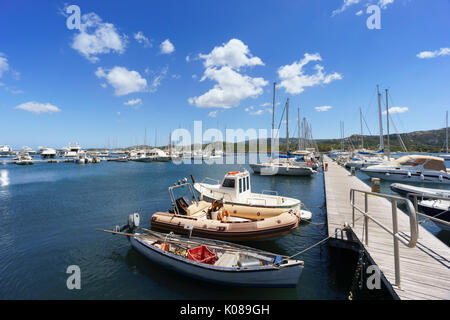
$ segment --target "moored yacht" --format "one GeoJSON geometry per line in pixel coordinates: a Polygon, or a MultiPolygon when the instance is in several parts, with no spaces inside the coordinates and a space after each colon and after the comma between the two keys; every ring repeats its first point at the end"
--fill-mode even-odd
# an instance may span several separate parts
{"type": "Polygon", "coordinates": [[[18,165],[31,165],[33,164],[33,160],[31,156],[26,152],[25,151],[21,151],[18,156],[14,159],[14,163],[18,165]]]}
{"type": "Polygon", "coordinates": [[[299,163],[294,160],[286,161],[281,161],[277,159],[273,159],[270,161],[265,163],[259,164],[249,164],[254,173],[264,175],[274,175],[297,176],[310,176],[318,172],[312,168],[312,162],[309,166],[309,162],[303,163],[299,163]]]}
{"type": "Polygon", "coordinates": [[[12,152],[12,150],[10,146],[6,145],[1,145],[0,148],[0,156],[9,156],[12,152]]]}
{"type": "Polygon", "coordinates": [[[68,147],[65,149],[64,149],[65,151],[63,155],[63,157],[77,158],[78,157],[81,150],[80,146],[76,143],[69,143],[68,147]]]}
{"type": "Polygon", "coordinates": [[[423,155],[407,155],[385,164],[376,165],[360,169],[369,176],[391,181],[414,182],[426,182],[450,184],[450,173],[446,166],[443,158],[423,155]]]}
{"type": "Polygon", "coordinates": [[[55,158],[56,156],[56,150],[52,148],[43,147],[40,151],[41,157],[42,159],[55,158]]]}

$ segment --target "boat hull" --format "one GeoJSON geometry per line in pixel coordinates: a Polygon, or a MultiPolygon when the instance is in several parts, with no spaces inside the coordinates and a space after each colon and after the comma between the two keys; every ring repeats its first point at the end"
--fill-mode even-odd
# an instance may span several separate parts
{"type": "Polygon", "coordinates": [[[429,196],[436,196],[450,198],[450,191],[446,190],[438,189],[425,188],[417,187],[409,185],[394,183],[390,185],[391,190],[403,196],[407,196],[408,193],[416,194],[420,194],[421,195],[421,199],[426,199],[428,195],[429,196]]]}
{"type": "Polygon", "coordinates": [[[291,166],[293,167],[279,166],[267,166],[259,164],[250,164],[252,169],[255,174],[266,175],[273,175],[296,176],[309,176],[314,175],[315,171],[309,168],[305,167],[297,167],[291,166]]]}
{"type": "Polygon", "coordinates": [[[441,180],[439,174],[430,174],[426,173],[421,176],[422,173],[412,172],[409,176],[407,172],[401,171],[401,172],[393,170],[385,171],[379,171],[371,170],[368,168],[363,168],[360,170],[370,177],[377,178],[384,180],[390,181],[411,182],[415,182],[419,183],[424,182],[435,183],[450,184],[450,177],[448,177],[448,174],[443,174],[441,180]]]}
{"type": "Polygon", "coordinates": [[[179,234],[189,234],[191,230],[184,228],[189,225],[192,226],[192,235],[199,237],[215,239],[227,241],[248,241],[274,238],[291,233],[298,227],[299,221],[298,216],[289,213],[270,219],[246,222],[221,222],[217,220],[199,219],[182,215],[175,215],[171,213],[157,212],[152,216],[151,221],[152,229],[157,229],[165,231],[172,231],[179,234]]]}
{"type": "Polygon", "coordinates": [[[145,257],[151,261],[190,277],[206,281],[230,286],[273,287],[295,287],[302,272],[303,265],[297,264],[282,268],[262,267],[256,268],[238,269],[236,268],[208,266],[204,264],[195,262],[186,262],[185,259],[147,244],[143,241],[134,237],[130,237],[130,242],[133,248],[145,257]]]}

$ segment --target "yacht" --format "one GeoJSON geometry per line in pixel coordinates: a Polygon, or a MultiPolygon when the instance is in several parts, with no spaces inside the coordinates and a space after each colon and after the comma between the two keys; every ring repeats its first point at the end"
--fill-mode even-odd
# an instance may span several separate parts
{"type": "Polygon", "coordinates": [[[68,147],[65,150],[65,154],[64,152],[63,157],[77,158],[79,155],[81,150],[80,146],[76,143],[69,143],[68,147]]]}
{"type": "Polygon", "coordinates": [[[9,156],[12,152],[12,150],[10,146],[6,145],[0,145],[0,156],[9,156]]]}
{"type": "Polygon", "coordinates": [[[166,162],[171,160],[171,158],[166,152],[162,150],[157,148],[153,148],[146,153],[147,156],[151,157],[153,161],[162,162],[166,162]]]}
{"type": "Polygon", "coordinates": [[[13,160],[15,160],[14,163],[18,165],[31,165],[33,164],[33,160],[31,156],[26,152],[25,151],[21,151],[18,156],[13,160]]]}
{"type": "Polygon", "coordinates": [[[361,169],[361,171],[367,174],[368,176],[391,181],[412,182],[425,182],[450,184],[450,171],[446,168],[444,159],[439,157],[420,155],[407,155],[384,164],[376,165],[361,169]]]}
{"type": "Polygon", "coordinates": [[[56,157],[56,150],[52,148],[43,147],[40,151],[41,157],[42,159],[46,159],[50,158],[51,159],[56,157]]]}
{"type": "Polygon", "coordinates": [[[295,161],[295,159],[282,160],[278,159],[271,159],[271,161],[265,163],[259,164],[249,164],[255,174],[268,175],[275,175],[298,176],[310,176],[318,172],[312,168],[313,162],[307,162],[304,164],[295,161]]]}

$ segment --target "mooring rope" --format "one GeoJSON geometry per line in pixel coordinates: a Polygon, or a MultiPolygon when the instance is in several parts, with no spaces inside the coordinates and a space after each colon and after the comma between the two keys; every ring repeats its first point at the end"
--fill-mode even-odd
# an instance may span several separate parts
{"type": "MultiPolygon", "coordinates": [[[[320,244],[324,242],[332,237],[336,236],[337,234],[343,230],[350,229],[352,228],[345,224],[343,226],[344,229],[338,229],[332,234],[314,244],[299,252],[286,258],[289,259],[291,259],[292,258],[308,251],[320,244]]],[[[355,219],[354,223],[355,222],[356,222],[362,218],[363,216],[358,217],[360,218],[355,219]]]]}

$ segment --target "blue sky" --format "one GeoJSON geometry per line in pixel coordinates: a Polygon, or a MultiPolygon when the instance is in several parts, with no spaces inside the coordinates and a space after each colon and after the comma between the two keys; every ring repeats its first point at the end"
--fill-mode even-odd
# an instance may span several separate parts
{"type": "Polygon", "coordinates": [[[203,128],[271,128],[272,82],[278,82],[276,118],[278,124],[286,98],[290,97],[290,133],[294,135],[298,107],[311,124],[315,138],[339,137],[339,121],[345,121],[345,135],[359,133],[359,110],[361,106],[372,134],[378,131],[376,87],[389,88],[391,96],[390,106],[401,112],[392,115],[400,132],[441,128],[445,126],[445,111],[450,109],[450,32],[450,1],[398,0],[220,1],[128,1],[0,1],[0,144],[9,144],[15,147],[43,145],[61,147],[74,140],[86,147],[113,145],[126,146],[143,142],[145,128],[148,142],[154,143],[156,128],[159,144],[167,144],[170,131],[179,127],[193,130],[193,120],[203,120],[203,128]],[[65,8],[69,5],[77,5],[81,10],[81,30],[67,29],[65,8]],[[370,15],[365,11],[368,5],[379,5],[381,12],[381,29],[367,29],[366,22],[370,15]]]}

